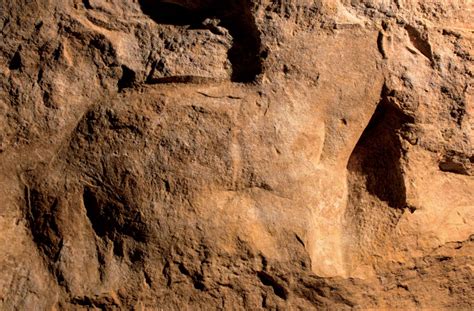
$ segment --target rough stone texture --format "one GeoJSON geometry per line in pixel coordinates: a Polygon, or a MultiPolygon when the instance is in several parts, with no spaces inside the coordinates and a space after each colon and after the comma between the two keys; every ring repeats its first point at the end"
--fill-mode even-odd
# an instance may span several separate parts
{"type": "Polygon", "coordinates": [[[472,0],[271,0],[138,0],[0,1],[0,310],[37,310],[270,309],[379,309],[412,308],[473,310],[473,279],[474,233],[473,74],[474,5],[472,0]]]}

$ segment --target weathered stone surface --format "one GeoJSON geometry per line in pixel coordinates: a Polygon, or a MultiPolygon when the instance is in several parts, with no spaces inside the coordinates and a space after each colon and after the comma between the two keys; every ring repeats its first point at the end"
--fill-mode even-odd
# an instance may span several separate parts
{"type": "Polygon", "coordinates": [[[473,106],[473,1],[304,0],[272,1],[106,0],[32,1],[0,1],[0,310],[174,309],[377,309],[412,308],[472,310],[474,197],[473,106]]]}

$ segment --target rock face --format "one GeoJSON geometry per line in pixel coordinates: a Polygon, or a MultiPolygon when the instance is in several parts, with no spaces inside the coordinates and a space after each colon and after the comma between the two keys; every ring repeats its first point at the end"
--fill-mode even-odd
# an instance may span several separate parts
{"type": "Polygon", "coordinates": [[[467,310],[473,309],[474,204],[473,1],[371,0],[138,0],[1,1],[0,6],[0,310],[63,310],[286,309],[417,308],[467,310]]]}

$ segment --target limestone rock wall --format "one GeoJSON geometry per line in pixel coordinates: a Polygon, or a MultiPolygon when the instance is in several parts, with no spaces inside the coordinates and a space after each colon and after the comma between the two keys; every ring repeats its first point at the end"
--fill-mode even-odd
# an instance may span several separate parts
{"type": "Polygon", "coordinates": [[[474,197],[473,68],[474,1],[410,0],[251,0],[137,0],[0,1],[0,310],[177,309],[379,309],[414,308],[472,310],[474,197]]]}

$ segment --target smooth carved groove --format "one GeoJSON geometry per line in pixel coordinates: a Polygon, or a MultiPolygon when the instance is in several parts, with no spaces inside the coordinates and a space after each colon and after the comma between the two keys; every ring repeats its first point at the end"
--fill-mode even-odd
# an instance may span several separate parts
{"type": "Polygon", "coordinates": [[[433,62],[433,55],[431,46],[429,43],[427,38],[424,38],[422,34],[415,28],[413,26],[407,25],[405,28],[414,47],[423,55],[428,59],[433,62]]]}
{"type": "Polygon", "coordinates": [[[147,84],[170,84],[174,83],[193,84],[201,84],[216,83],[220,80],[209,77],[196,76],[188,75],[184,75],[182,76],[173,76],[157,78],[151,78],[147,80],[147,84]]]}
{"type": "Polygon", "coordinates": [[[382,55],[383,59],[385,59],[387,58],[387,54],[384,45],[384,36],[383,32],[379,32],[377,39],[377,46],[380,54],[382,55]]]}
{"type": "Polygon", "coordinates": [[[268,56],[266,50],[262,48],[260,34],[250,8],[251,4],[247,0],[232,1],[229,3],[221,3],[217,1],[199,1],[195,2],[191,5],[184,1],[173,1],[172,3],[165,1],[139,0],[143,12],[152,18],[156,23],[161,24],[181,26],[189,26],[189,29],[209,29],[203,23],[206,18],[218,18],[220,22],[219,26],[226,28],[229,32],[233,39],[233,46],[229,49],[227,57],[232,65],[232,72],[231,81],[236,82],[254,82],[263,71],[263,61],[268,56]]]}

